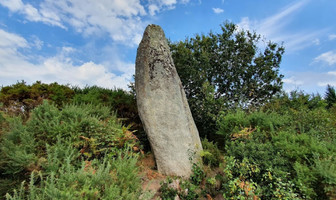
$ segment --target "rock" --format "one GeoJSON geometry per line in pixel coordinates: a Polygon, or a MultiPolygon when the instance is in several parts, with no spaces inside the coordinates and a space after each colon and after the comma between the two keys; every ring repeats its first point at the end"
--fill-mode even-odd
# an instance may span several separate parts
{"type": "Polygon", "coordinates": [[[173,180],[172,181],[172,182],[168,184],[169,189],[170,188],[178,191],[181,190],[180,185],[180,180],[179,179],[175,179],[173,180]]]}
{"type": "Polygon", "coordinates": [[[200,160],[199,154],[202,148],[198,132],[192,117],[185,93],[173,62],[167,40],[161,27],[157,25],[148,25],[144,33],[142,40],[137,50],[135,83],[138,111],[151,145],[159,172],[166,175],[173,175],[187,177],[191,175],[192,163],[200,160]]]}

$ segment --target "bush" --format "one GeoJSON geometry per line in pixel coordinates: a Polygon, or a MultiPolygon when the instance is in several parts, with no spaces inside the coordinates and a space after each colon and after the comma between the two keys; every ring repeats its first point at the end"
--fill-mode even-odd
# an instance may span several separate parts
{"type": "Polygon", "coordinates": [[[117,117],[123,120],[123,123],[129,126],[130,130],[133,131],[143,146],[148,150],[150,149],[149,142],[143,128],[137,109],[136,100],[134,94],[130,92],[127,92],[121,89],[107,89],[95,86],[87,87],[82,89],[80,88],[74,88],[75,94],[73,101],[76,104],[83,104],[102,105],[108,107],[110,111],[116,112],[117,117]]]}
{"type": "Polygon", "coordinates": [[[1,137],[3,132],[5,132],[8,127],[8,121],[6,115],[2,112],[0,110],[0,137],[1,137]]]}
{"type": "Polygon", "coordinates": [[[62,138],[69,138],[71,142],[82,154],[86,158],[92,158],[104,155],[105,151],[113,152],[117,153],[116,149],[121,148],[128,148],[127,144],[131,147],[138,145],[135,141],[136,139],[130,131],[119,123],[115,115],[111,114],[108,108],[100,105],[75,105],[73,104],[65,106],[62,110],[58,110],[56,107],[46,102],[35,109],[32,113],[31,119],[27,123],[27,129],[35,134],[34,136],[38,144],[39,148],[44,148],[45,143],[51,145],[55,143],[58,136],[62,138]],[[125,141],[122,144],[121,141],[125,141]]]}
{"type": "Polygon", "coordinates": [[[24,120],[27,120],[31,111],[38,106],[42,104],[44,100],[46,100],[53,104],[58,108],[61,109],[69,103],[77,105],[81,104],[98,106],[105,106],[104,108],[108,112],[116,112],[117,116],[135,134],[143,146],[148,150],[150,149],[147,137],[143,129],[141,121],[138,114],[135,97],[133,93],[125,91],[121,89],[110,89],[93,86],[83,88],[75,87],[70,88],[68,85],[60,85],[57,83],[45,84],[38,81],[32,85],[28,85],[23,81],[12,85],[1,88],[0,95],[0,111],[3,111],[8,114],[17,116],[22,115],[24,120]]]}
{"type": "Polygon", "coordinates": [[[227,156],[231,156],[241,163],[249,163],[254,165],[260,169],[260,173],[249,173],[241,174],[244,170],[240,167],[238,172],[232,174],[232,178],[237,177],[248,179],[260,187],[260,197],[268,199],[286,195],[290,198],[306,198],[311,199],[318,198],[328,198],[330,191],[336,189],[335,178],[336,149],[335,146],[335,126],[331,125],[332,117],[323,107],[317,107],[310,109],[307,107],[299,107],[303,110],[295,110],[289,107],[287,114],[278,114],[274,111],[256,111],[252,113],[246,113],[242,111],[231,112],[227,115],[222,115],[222,119],[218,121],[219,130],[218,134],[228,139],[223,147],[227,156]],[[268,175],[274,177],[269,179],[268,175]]]}
{"type": "MultiPolygon", "coordinates": [[[[6,199],[59,199],[118,199],[122,200],[125,199],[136,200],[142,195],[141,182],[140,178],[138,176],[138,169],[136,165],[137,159],[138,158],[126,156],[122,158],[120,156],[111,160],[106,157],[100,161],[95,159],[91,161],[82,161],[81,166],[77,167],[71,164],[72,159],[65,159],[66,162],[62,162],[59,169],[45,176],[40,172],[34,172],[31,174],[30,181],[28,185],[28,191],[24,190],[25,183],[22,183],[22,187],[17,191],[14,191],[14,195],[7,194],[6,199]]],[[[73,156],[68,154],[67,158],[71,158],[73,156]]],[[[74,150],[68,150],[68,152],[74,152],[74,150]]],[[[143,196],[143,199],[150,199],[143,196]]]]}
{"type": "Polygon", "coordinates": [[[205,173],[201,166],[197,164],[193,163],[192,168],[192,172],[193,172],[191,176],[190,175],[190,180],[193,184],[198,185],[200,184],[205,177],[205,173]]]}
{"type": "Polygon", "coordinates": [[[223,161],[221,153],[216,144],[207,140],[208,139],[203,139],[202,142],[203,151],[201,152],[201,156],[204,164],[208,165],[211,167],[218,167],[221,162],[223,161]]]}
{"type": "Polygon", "coordinates": [[[138,176],[137,155],[139,148],[137,139],[128,128],[121,125],[114,114],[111,114],[108,108],[100,105],[78,105],[72,104],[64,106],[61,110],[54,105],[46,101],[33,110],[27,122],[23,123],[20,118],[13,118],[10,124],[9,131],[4,134],[1,143],[0,165],[2,177],[7,176],[7,182],[17,182],[14,177],[18,175],[27,180],[31,174],[29,181],[23,183],[21,188],[16,189],[13,193],[7,195],[7,199],[133,199],[137,199],[142,194],[140,180],[138,176]]]}
{"type": "Polygon", "coordinates": [[[1,88],[0,95],[0,103],[3,103],[2,110],[15,115],[24,114],[27,118],[29,112],[43,102],[43,100],[49,100],[59,107],[66,103],[70,102],[70,101],[74,94],[74,91],[70,87],[57,84],[59,83],[44,84],[39,81],[31,85],[27,85],[24,81],[16,83],[10,86],[6,86],[1,88]]]}
{"type": "Polygon", "coordinates": [[[176,196],[178,193],[177,189],[171,187],[170,184],[171,184],[173,180],[169,177],[168,176],[167,180],[164,181],[160,183],[161,187],[160,188],[160,193],[161,191],[160,197],[163,199],[170,200],[174,200],[176,196]]]}
{"type": "Polygon", "coordinates": [[[75,94],[73,100],[74,104],[84,104],[101,105],[109,107],[111,111],[116,111],[119,118],[125,118],[125,120],[128,120],[128,123],[132,122],[136,122],[135,119],[137,119],[137,108],[135,99],[134,95],[121,89],[108,89],[102,88],[95,86],[87,87],[82,89],[78,88],[74,88],[75,94]]]}
{"type": "Polygon", "coordinates": [[[220,118],[217,122],[218,129],[217,134],[223,137],[227,141],[239,139],[244,139],[252,137],[256,133],[263,133],[262,136],[263,140],[267,139],[270,134],[285,128],[290,125],[290,121],[291,121],[290,117],[286,116],[280,115],[274,112],[270,112],[256,111],[249,114],[241,110],[233,111],[226,114],[222,113],[220,118]]]}
{"type": "Polygon", "coordinates": [[[10,122],[9,132],[3,134],[0,149],[0,170],[1,174],[5,175],[7,174],[16,175],[23,172],[29,172],[32,165],[37,161],[36,150],[36,144],[33,133],[27,130],[27,127],[22,124],[22,120],[19,118],[13,118],[10,122]]]}

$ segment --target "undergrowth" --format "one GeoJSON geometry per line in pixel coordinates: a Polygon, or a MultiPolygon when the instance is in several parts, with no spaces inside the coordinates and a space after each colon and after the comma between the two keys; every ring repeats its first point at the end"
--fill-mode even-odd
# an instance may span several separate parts
{"type": "MultiPolygon", "coordinates": [[[[111,113],[108,108],[101,105],[85,104],[69,104],[60,109],[46,101],[41,105],[35,108],[26,122],[22,121],[20,117],[9,118],[9,130],[2,135],[0,151],[0,171],[3,178],[1,182],[3,187],[6,182],[14,183],[11,188],[6,187],[6,199],[139,199],[140,195],[144,199],[149,198],[148,194],[143,194],[137,165],[139,146],[138,140],[128,128],[121,125],[115,114],[111,113]],[[21,181],[16,180],[15,177],[20,177],[21,181]]],[[[0,188],[3,193],[5,188],[0,188]]]]}
{"type": "Polygon", "coordinates": [[[222,113],[217,122],[218,131],[217,133],[223,143],[214,144],[206,139],[202,141],[203,149],[201,153],[203,164],[193,165],[193,173],[189,180],[179,180],[180,186],[176,188],[168,187],[170,182],[174,182],[174,179],[162,183],[162,193],[169,199],[174,199],[177,194],[180,199],[213,199],[217,198],[234,199],[334,199],[336,195],[336,128],[335,107],[327,107],[324,101],[318,97],[312,97],[299,93],[293,93],[292,96],[279,97],[260,109],[252,111],[238,110],[222,113]]]}
{"type": "MultiPolygon", "coordinates": [[[[31,86],[20,83],[2,88],[0,95],[0,196],[6,199],[148,199],[153,195],[142,190],[137,160],[142,147],[134,131],[139,130],[138,136],[143,134],[136,109],[134,95],[120,90],[110,90],[97,87],[73,88],[56,84],[43,84],[38,82],[31,86]]],[[[215,141],[202,140],[203,151],[201,153],[202,163],[193,164],[192,175],[187,179],[169,177],[161,183],[160,195],[162,199],[174,199],[177,195],[181,200],[207,199],[336,199],[336,105],[333,98],[324,99],[319,96],[309,95],[298,92],[293,92],[288,95],[281,95],[259,108],[226,110],[216,117],[217,134],[211,133],[215,141]]]]}

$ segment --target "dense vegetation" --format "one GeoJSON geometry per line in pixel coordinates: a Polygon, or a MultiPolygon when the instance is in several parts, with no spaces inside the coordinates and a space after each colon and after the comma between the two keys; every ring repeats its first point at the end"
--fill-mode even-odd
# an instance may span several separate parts
{"type": "MultiPolygon", "coordinates": [[[[223,195],[225,199],[335,199],[336,193],[336,101],[332,102],[334,106],[328,107],[328,100],[323,100],[320,96],[308,95],[301,92],[292,92],[292,93],[279,95],[274,100],[257,110],[249,112],[238,109],[227,112],[222,112],[217,123],[217,134],[223,138],[215,145],[207,140],[203,141],[204,150],[202,154],[204,167],[194,167],[194,176],[188,181],[182,182],[182,188],[186,187],[193,192],[194,196],[183,197],[183,190],[177,190],[169,193],[165,192],[167,199],[172,199],[173,194],[180,194],[181,199],[195,199],[203,197],[214,197],[223,195]]],[[[328,91],[325,99],[329,98],[329,90],[335,91],[333,87],[328,86],[328,91]]]]}
{"type": "Polygon", "coordinates": [[[139,173],[139,168],[136,164],[139,157],[138,153],[141,149],[140,142],[130,129],[132,125],[124,126],[128,123],[123,118],[134,120],[137,116],[136,107],[133,96],[122,90],[112,90],[95,87],[89,87],[82,89],[63,86],[56,83],[48,84],[37,82],[32,85],[28,85],[22,82],[10,86],[2,87],[0,95],[1,108],[0,117],[1,130],[0,153],[0,191],[2,198],[7,192],[6,199],[137,199],[141,194],[145,200],[149,196],[142,191],[139,173]]]}
{"type": "MultiPolygon", "coordinates": [[[[269,42],[262,53],[257,47],[259,36],[253,33],[236,30],[236,25],[226,23],[222,28],[223,34],[198,35],[183,42],[171,44],[177,68],[185,88],[192,113],[202,136],[202,163],[194,164],[192,176],[188,180],[177,177],[166,177],[161,183],[158,195],[163,199],[174,199],[177,195],[183,200],[224,198],[225,199],[336,199],[336,92],[334,87],[328,85],[324,96],[307,94],[299,91],[288,93],[281,92],[282,82],[278,69],[284,49],[276,44],[269,42]]],[[[138,161],[144,157],[143,149],[149,154],[150,149],[139,118],[134,94],[120,89],[107,89],[94,86],[81,88],[56,83],[46,84],[39,82],[29,85],[22,81],[9,86],[2,87],[0,93],[0,198],[11,199],[128,199],[151,199],[153,194],[143,189],[143,180],[142,167],[138,161]]]]}
{"type": "Polygon", "coordinates": [[[284,51],[284,47],[272,42],[265,43],[265,48],[261,49],[261,36],[253,32],[243,30],[239,30],[237,25],[226,22],[221,27],[221,33],[215,33],[211,32],[207,35],[202,34],[179,42],[170,44],[173,58],[175,65],[185,90],[187,98],[197,126],[202,136],[212,137],[216,129],[216,122],[219,116],[220,111],[237,108],[258,107],[262,105],[270,99],[282,89],[282,76],[279,72],[280,65],[284,51]]]}
{"type": "MultiPolygon", "coordinates": [[[[139,174],[139,168],[136,164],[140,155],[141,143],[129,128],[120,123],[126,124],[127,120],[118,120],[117,114],[111,110],[118,110],[121,117],[131,117],[137,114],[132,95],[121,90],[112,90],[95,87],[81,89],[55,84],[43,84],[38,82],[30,86],[22,82],[2,88],[0,96],[1,107],[0,118],[1,129],[0,168],[1,177],[0,184],[1,195],[9,199],[130,199],[145,198],[151,196],[141,190],[141,178],[139,174]],[[68,100],[57,104],[46,93],[57,86],[73,94],[68,100]],[[32,96],[37,95],[36,90],[28,90],[38,85],[46,87],[39,95],[46,98],[38,102],[29,100],[32,96]],[[32,102],[27,105],[29,112],[23,109],[12,109],[21,102],[32,102]],[[6,102],[9,98],[12,104],[6,102]]],[[[161,186],[161,196],[165,199],[171,199],[178,194],[181,199],[197,199],[222,195],[226,198],[243,199],[328,199],[336,196],[336,101],[333,97],[335,89],[329,85],[324,98],[318,95],[310,95],[296,91],[276,96],[273,100],[258,109],[251,111],[236,109],[221,113],[216,123],[218,140],[211,142],[203,138],[203,164],[193,166],[194,175],[188,180],[181,180],[180,188],[172,189],[169,184],[174,178],[168,178],[161,186]],[[185,189],[191,192],[185,193],[185,189]]],[[[58,92],[62,97],[64,92],[58,92]]]]}

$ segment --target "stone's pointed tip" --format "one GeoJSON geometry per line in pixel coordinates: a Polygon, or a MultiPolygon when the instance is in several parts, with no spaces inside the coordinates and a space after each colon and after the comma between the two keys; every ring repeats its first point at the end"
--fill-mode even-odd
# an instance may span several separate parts
{"type": "Polygon", "coordinates": [[[154,24],[149,24],[146,28],[144,34],[143,38],[144,37],[157,38],[159,40],[161,40],[166,37],[165,36],[163,29],[158,25],[154,24]]]}
{"type": "Polygon", "coordinates": [[[154,24],[150,24],[146,27],[159,27],[162,28],[158,25],[154,24]]]}

